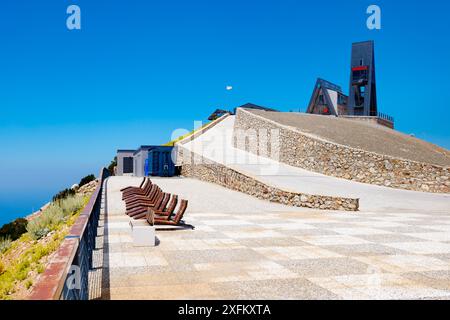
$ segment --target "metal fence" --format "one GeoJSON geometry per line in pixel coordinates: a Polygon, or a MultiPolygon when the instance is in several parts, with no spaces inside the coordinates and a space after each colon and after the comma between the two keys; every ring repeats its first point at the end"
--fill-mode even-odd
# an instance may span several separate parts
{"type": "Polygon", "coordinates": [[[394,122],[394,118],[393,117],[383,113],[379,112],[378,112],[377,116],[382,119],[389,121],[393,123],[394,122]]]}
{"type": "Polygon", "coordinates": [[[30,298],[36,300],[87,300],[89,297],[89,272],[93,266],[93,261],[92,257],[95,247],[98,225],[102,203],[103,184],[105,180],[109,175],[109,171],[104,167],[100,173],[98,186],[90,198],[88,203],[72,227],[52,260],[46,268],[39,281],[36,285],[30,298]]]}
{"type": "Polygon", "coordinates": [[[92,268],[92,254],[95,247],[97,233],[98,223],[100,215],[103,185],[104,180],[109,176],[109,171],[103,168],[99,178],[99,184],[86,207],[79,217],[79,221],[85,224],[81,234],[77,228],[73,233],[69,234],[66,238],[77,238],[79,242],[78,248],[75,254],[71,269],[72,273],[67,274],[63,290],[60,298],[64,300],[87,300],[89,297],[89,287],[88,278],[89,272],[92,268]]]}

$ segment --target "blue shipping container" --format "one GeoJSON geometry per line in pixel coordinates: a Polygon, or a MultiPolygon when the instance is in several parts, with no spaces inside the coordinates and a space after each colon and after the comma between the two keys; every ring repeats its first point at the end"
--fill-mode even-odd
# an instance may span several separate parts
{"type": "Polygon", "coordinates": [[[156,146],[149,149],[148,154],[148,158],[145,162],[145,176],[156,176],[169,177],[174,176],[175,172],[175,166],[172,160],[172,156],[171,155],[173,148],[172,146],[156,146]]]}

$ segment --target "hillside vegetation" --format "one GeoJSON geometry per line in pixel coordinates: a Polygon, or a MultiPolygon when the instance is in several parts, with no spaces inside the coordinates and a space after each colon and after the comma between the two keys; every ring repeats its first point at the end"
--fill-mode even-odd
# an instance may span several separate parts
{"type": "Polygon", "coordinates": [[[85,185],[73,192],[60,192],[54,199],[40,214],[27,219],[19,219],[2,227],[4,233],[0,240],[0,299],[24,299],[31,291],[32,287],[50,259],[52,255],[58,248],[81,212],[89,200],[94,186],[97,182],[88,177],[85,185]],[[10,236],[14,234],[15,239],[10,236]]]}

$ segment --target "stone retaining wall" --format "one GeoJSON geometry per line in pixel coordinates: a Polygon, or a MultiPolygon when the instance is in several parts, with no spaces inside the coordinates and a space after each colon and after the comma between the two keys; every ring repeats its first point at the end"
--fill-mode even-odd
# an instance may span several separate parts
{"type": "Polygon", "coordinates": [[[316,195],[311,195],[284,190],[271,186],[243,173],[195,154],[179,144],[177,150],[178,154],[177,157],[182,165],[181,174],[186,177],[196,178],[205,181],[218,184],[227,188],[245,193],[260,199],[292,206],[322,209],[327,210],[334,210],[357,211],[359,207],[359,199],[346,198],[316,195]]]}
{"type": "Polygon", "coordinates": [[[234,143],[235,147],[294,166],[331,176],[372,184],[403,189],[441,193],[450,193],[450,168],[391,157],[349,147],[330,142],[305,134],[294,128],[283,125],[242,109],[237,109],[234,127],[235,132],[234,143]]]}

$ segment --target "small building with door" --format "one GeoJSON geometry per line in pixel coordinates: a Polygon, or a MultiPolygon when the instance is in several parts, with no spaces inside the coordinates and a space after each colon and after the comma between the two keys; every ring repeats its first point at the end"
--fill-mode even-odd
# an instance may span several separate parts
{"type": "Polygon", "coordinates": [[[119,149],[121,150],[117,150],[117,167],[116,174],[120,176],[127,175],[133,175],[134,173],[134,160],[133,155],[135,151],[136,150],[129,150],[119,149]]]}
{"type": "Polygon", "coordinates": [[[176,174],[175,166],[173,156],[173,146],[155,146],[148,145],[139,147],[137,150],[117,150],[117,175],[130,175],[139,177],[148,176],[157,176],[170,177],[176,174]]]}
{"type": "Polygon", "coordinates": [[[146,160],[148,157],[148,153],[149,149],[153,146],[142,146],[136,150],[133,155],[134,163],[134,176],[141,177],[145,176],[145,172],[144,168],[146,160]]]}
{"type": "Polygon", "coordinates": [[[174,147],[170,146],[154,146],[148,150],[147,158],[144,164],[144,176],[154,176],[169,177],[175,175],[175,168],[174,161],[172,153],[174,147]]]}

